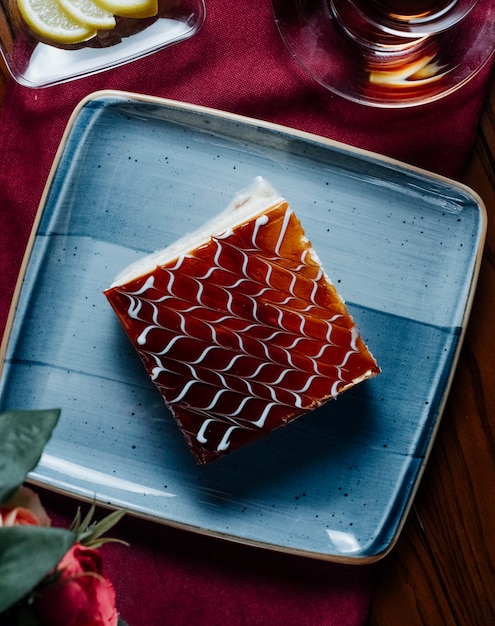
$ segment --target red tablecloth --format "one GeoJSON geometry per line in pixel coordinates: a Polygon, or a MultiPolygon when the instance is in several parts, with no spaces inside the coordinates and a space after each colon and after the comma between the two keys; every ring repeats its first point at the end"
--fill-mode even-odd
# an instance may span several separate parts
{"type": "MultiPolygon", "coordinates": [[[[270,0],[256,2],[207,0],[207,20],[197,36],[138,62],[85,79],[45,89],[31,91],[10,81],[0,120],[0,330],[5,324],[10,300],[28,236],[53,158],[69,116],[82,97],[96,90],[109,88],[146,93],[217,108],[276,122],[389,155],[451,177],[460,177],[471,149],[491,67],[453,95],[432,104],[412,109],[388,110],[361,107],[338,98],[314,82],[293,61],[284,46],[274,23],[270,0]]],[[[115,584],[121,616],[132,626],[187,625],[251,625],[278,624],[304,626],[357,626],[365,622],[372,588],[373,568],[332,564],[258,550],[127,518],[118,528],[118,534],[130,541],[132,547],[111,546],[105,549],[105,571],[115,584]]],[[[74,501],[47,493],[42,496],[57,524],[68,524],[77,507],[74,501]]]]}

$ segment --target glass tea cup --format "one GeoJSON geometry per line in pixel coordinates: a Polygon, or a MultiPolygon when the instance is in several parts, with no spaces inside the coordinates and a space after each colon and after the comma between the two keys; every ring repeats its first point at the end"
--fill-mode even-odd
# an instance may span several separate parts
{"type": "MultiPolygon", "coordinates": [[[[400,37],[411,38],[439,33],[453,27],[468,15],[475,6],[479,0],[349,0],[343,3],[329,0],[330,5],[345,4],[350,9],[349,13],[356,12],[377,34],[386,33],[400,37]]],[[[346,22],[344,17],[342,23],[346,22]]]]}
{"type": "Polygon", "coordinates": [[[296,60],[319,82],[332,91],[357,102],[384,107],[401,107],[426,103],[444,96],[460,87],[477,74],[491,57],[495,48],[495,9],[491,0],[273,0],[277,24],[287,46],[296,60]]]}

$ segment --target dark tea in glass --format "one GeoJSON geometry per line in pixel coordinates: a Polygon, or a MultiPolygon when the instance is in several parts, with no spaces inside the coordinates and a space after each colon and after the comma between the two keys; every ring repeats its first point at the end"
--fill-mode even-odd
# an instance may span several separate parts
{"type": "Polygon", "coordinates": [[[355,10],[373,25],[388,32],[409,32],[419,34],[437,33],[450,28],[465,17],[477,4],[478,0],[347,0],[351,10],[355,10]]]}
{"type": "Polygon", "coordinates": [[[455,91],[477,74],[495,53],[495,0],[272,0],[277,24],[285,43],[295,60],[322,85],[331,91],[355,102],[383,107],[401,107],[425,104],[455,91]]]}

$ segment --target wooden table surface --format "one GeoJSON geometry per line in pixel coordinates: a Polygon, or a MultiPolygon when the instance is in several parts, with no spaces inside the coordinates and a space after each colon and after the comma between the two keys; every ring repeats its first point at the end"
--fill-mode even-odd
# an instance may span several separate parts
{"type": "Polygon", "coordinates": [[[464,181],[482,197],[488,213],[488,231],[478,285],[467,332],[447,405],[433,449],[411,513],[395,548],[380,564],[377,584],[367,626],[495,626],[495,89],[493,89],[480,123],[476,143],[464,181]]]}
{"type": "MultiPolygon", "coordinates": [[[[488,215],[488,232],[479,281],[468,330],[448,402],[434,447],[410,515],[394,550],[379,563],[377,580],[367,626],[495,626],[495,88],[488,102],[480,125],[476,144],[464,182],[478,192],[486,204],[488,215]]],[[[0,106],[4,94],[7,71],[0,56],[0,106]]]]}

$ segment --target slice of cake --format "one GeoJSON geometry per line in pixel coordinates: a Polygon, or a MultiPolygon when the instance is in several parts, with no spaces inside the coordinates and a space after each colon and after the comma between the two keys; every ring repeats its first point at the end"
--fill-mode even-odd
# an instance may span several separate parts
{"type": "Polygon", "coordinates": [[[337,396],[354,385],[377,374],[380,370],[363,341],[341,298],[326,274],[297,217],[284,199],[278,196],[266,181],[258,177],[250,189],[238,195],[226,210],[198,231],[132,265],[120,274],[105,294],[154,383],[171,411],[199,463],[205,463],[253,441],[337,396]]]}

